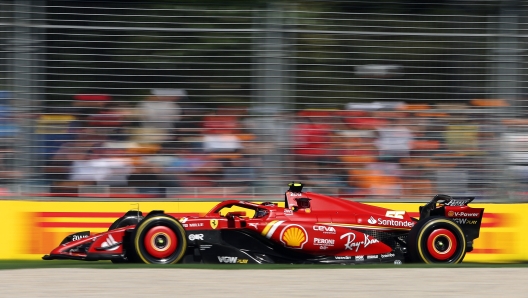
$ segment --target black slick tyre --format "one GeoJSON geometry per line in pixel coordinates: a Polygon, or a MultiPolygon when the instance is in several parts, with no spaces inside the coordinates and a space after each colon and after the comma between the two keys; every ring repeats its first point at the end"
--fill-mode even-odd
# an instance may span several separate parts
{"type": "Polygon", "coordinates": [[[408,236],[407,241],[409,259],[413,262],[430,264],[435,263],[456,264],[462,262],[466,253],[466,238],[464,233],[458,224],[451,220],[444,217],[431,217],[418,222],[411,230],[408,236]]]}
{"type": "Polygon", "coordinates": [[[186,233],[181,223],[172,217],[162,214],[159,215],[149,216],[139,223],[132,234],[132,238],[135,252],[139,261],[149,264],[174,264],[180,261],[184,255],[187,247],[186,233]]]}

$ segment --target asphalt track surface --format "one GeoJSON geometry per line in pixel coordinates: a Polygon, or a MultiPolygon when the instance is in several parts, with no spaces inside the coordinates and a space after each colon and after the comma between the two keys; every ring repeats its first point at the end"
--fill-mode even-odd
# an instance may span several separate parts
{"type": "Polygon", "coordinates": [[[249,269],[237,270],[197,269],[153,269],[149,268],[137,269],[51,268],[0,270],[0,297],[184,297],[340,297],[528,297],[528,268],[373,268],[363,269],[355,267],[339,269],[294,269],[272,270],[249,269]]]}

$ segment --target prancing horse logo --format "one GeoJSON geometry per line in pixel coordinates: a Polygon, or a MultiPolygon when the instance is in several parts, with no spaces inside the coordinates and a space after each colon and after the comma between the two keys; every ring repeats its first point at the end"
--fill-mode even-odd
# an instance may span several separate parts
{"type": "Polygon", "coordinates": [[[212,229],[216,229],[218,225],[218,221],[216,219],[212,219],[211,221],[210,219],[210,224],[212,228],[212,229]]]}

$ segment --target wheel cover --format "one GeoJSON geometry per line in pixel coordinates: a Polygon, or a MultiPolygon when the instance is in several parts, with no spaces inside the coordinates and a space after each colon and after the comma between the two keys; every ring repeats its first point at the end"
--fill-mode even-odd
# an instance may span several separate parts
{"type": "Polygon", "coordinates": [[[442,228],[443,229],[437,229],[432,232],[427,239],[427,248],[430,255],[436,259],[441,260],[447,260],[453,256],[457,250],[458,244],[456,236],[450,231],[442,228]]]}
{"type": "Polygon", "coordinates": [[[178,246],[178,239],[176,235],[169,227],[163,226],[155,226],[148,231],[145,235],[144,240],[144,246],[148,254],[155,258],[160,259],[168,258],[170,256],[174,253],[178,246]]]}
{"type": "Polygon", "coordinates": [[[416,261],[420,262],[424,262],[429,264],[434,263],[450,263],[455,264],[459,263],[463,260],[466,253],[466,240],[463,230],[454,222],[446,218],[432,218],[431,220],[427,221],[421,226],[418,225],[419,230],[416,230],[417,234],[417,238],[413,240],[410,247],[416,261]],[[440,240],[444,245],[439,245],[440,240]],[[417,250],[413,252],[413,246],[417,250]],[[451,243],[451,248],[449,248],[449,243],[451,243]],[[452,255],[449,257],[445,256],[447,255],[452,255]],[[434,231],[441,230],[438,232],[434,231]]]}

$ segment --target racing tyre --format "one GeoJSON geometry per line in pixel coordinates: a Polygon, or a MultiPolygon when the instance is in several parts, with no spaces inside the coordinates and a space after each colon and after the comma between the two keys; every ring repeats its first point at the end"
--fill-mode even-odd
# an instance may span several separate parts
{"type": "Polygon", "coordinates": [[[144,263],[151,264],[173,264],[179,262],[184,255],[187,247],[186,233],[182,225],[175,218],[162,214],[159,215],[149,216],[142,221],[137,226],[132,236],[135,252],[139,260],[144,263]]]}
{"type": "Polygon", "coordinates": [[[408,236],[407,241],[409,258],[412,262],[425,263],[460,263],[464,259],[466,252],[466,239],[462,230],[458,224],[448,218],[442,217],[431,217],[417,223],[411,230],[408,236]]]}

